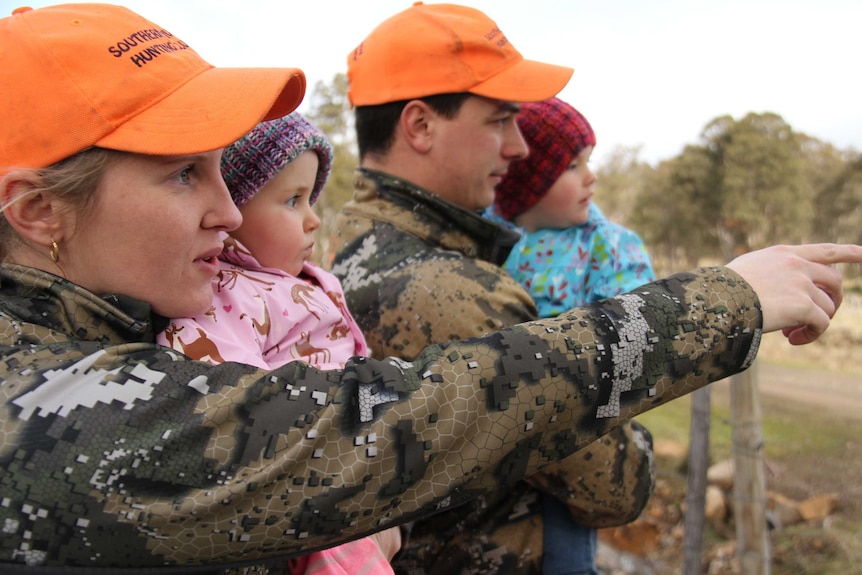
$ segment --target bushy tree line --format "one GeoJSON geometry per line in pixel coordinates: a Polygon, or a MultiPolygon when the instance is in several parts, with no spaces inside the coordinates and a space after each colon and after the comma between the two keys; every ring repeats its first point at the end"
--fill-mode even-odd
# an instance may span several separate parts
{"type": "MultiPolygon", "coordinates": [[[[862,153],[842,150],[792,129],[778,114],[753,112],[738,120],[726,115],[714,119],[704,127],[698,143],[686,146],[679,155],[653,166],[639,160],[640,148],[617,147],[596,170],[599,178],[596,200],[610,218],[631,227],[643,236],[661,274],[692,267],[701,263],[721,263],[747,251],[772,244],[823,241],[862,243],[862,153]]],[[[317,206],[323,222],[318,244],[318,254],[325,253],[335,213],[351,197],[353,172],[358,165],[352,114],[347,97],[347,78],[338,73],[330,83],[319,82],[310,93],[307,117],[327,133],[336,151],[332,174],[317,206]]]]}
{"type": "Polygon", "coordinates": [[[738,120],[728,116],[718,117],[704,127],[699,143],[686,146],[682,153],[653,167],[637,161],[635,150],[616,150],[599,170],[598,203],[606,208],[609,216],[634,228],[642,235],[661,267],[680,269],[706,261],[722,262],[747,251],[778,243],[796,243],[818,241],[862,243],[862,157],[858,152],[840,150],[829,144],[795,131],[778,115],[771,113],[751,113],[738,120]]]}

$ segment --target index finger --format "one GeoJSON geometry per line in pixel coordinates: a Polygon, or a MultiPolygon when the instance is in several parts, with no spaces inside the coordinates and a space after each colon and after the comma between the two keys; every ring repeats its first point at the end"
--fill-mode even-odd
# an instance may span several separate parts
{"type": "Polygon", "coordinates": [[[854,244],[819,243],[821,244],[806,244],[795,246],[791,246],[792,251],[801,257],[807,260],[823,264],[850,263],[862,263],[862,246],[854,244]]]}

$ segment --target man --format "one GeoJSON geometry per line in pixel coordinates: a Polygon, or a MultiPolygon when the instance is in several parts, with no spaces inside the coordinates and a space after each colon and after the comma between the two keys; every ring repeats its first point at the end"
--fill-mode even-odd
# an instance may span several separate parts
{"type": "MultiPolygon", "coordinates": [[[[477,215],[494,201],[494,187],[502,180],[510,163],[529,154],[515,121],[521,101],[543,100],[555,95],[569,81],[572,69],[524,60],[489,17],[469,7],[417,4],[383,23],[348,58],[351,103],[355,106],[360,162],[354,200],[345,206],[335,227],[333,272],[343,281],[348,304],[365,333],[374,357],[397,356],[410,360],[430,343],[464,339],[537,318],[536,308],[525,290],[500,268],[518,235],[477,215]]],[[[595,527],[626,523],[639,515],[651,492],[653,476],[650,435],[637,424],[625,424],[573,456],[556,463],[527,484],[513,480],[496,493],[417,524],[395,564],[396,571],[406,573],[542,573],[542,512],[536,485],[565,501],[581,523],[595,527]]],[[[572,565],[571,573],[593,573],[595,534],[580,529],[571,541],[574,556],[582,556],[583,568],[572,565]]],[[[549,451],[549,462],[560,458],[549,451]]]]}

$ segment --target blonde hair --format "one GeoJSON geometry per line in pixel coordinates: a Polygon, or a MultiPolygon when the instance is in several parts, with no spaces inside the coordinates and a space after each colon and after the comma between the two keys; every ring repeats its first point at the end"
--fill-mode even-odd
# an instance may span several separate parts
{"type": "MultiPolygon", "coordinates": [[[[123,153],[103,148],[91,147],[45,168],[37,169],[36,173],[41,181],[41,186],[27,193],[32,194],[48,192],[66,202],[70,209],[85,210],[90,201],[108,166],[123,153]]],[[[6,259],[12,248],[18,245],[21,238],[3,216],[0,220],[0,259],[6,259]]],[[[24,198],[26,194],[13,199],[10,203],[0,207],[1,215],[9,205],[24,198]]]]}

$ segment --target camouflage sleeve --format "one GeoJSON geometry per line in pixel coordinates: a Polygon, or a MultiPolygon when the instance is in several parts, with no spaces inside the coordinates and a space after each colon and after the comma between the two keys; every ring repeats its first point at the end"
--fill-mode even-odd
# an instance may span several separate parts
{"type": "Polygon", "coordinates": [[[638,518],[648,503],[653,491],[655,479],[655,472],[651,433],[636,421],[629,421],[612,429],[605,435],[570,456],[549,465],[526,479],[529,484],[543,492],[549,494],[565,504],[571,516],[581,525],[596,528],[607,528],[626,524],[638,518]]]}
{"type": "MultiPolygon", "coordinates": [[[[338,241],[342,242],[335,257],[333,270],[342,280],[349,307],[354,310],[372,345],[374,358],[393,356],[410,360],[434,342],[456,341],[487,334],[494,330],[537,319],[537,310],[527,291],[505,271],[498,266],[458,252],[435,249],[415,235],[401,232],[398,228],[365,217],[341,214],[338,241]]],[[[648,502],[653,489],[654,471],[651,446],[648,433],[633,429],[625,422],[618,431],[605,436],[605,440],[585,446],[578,457],[562,458],[529,480],[533,486],[556,497],[567,504],[582,525],[600,527],[624,524],[636,517],[648,502]]]]}
{"type": "Polygon", "coordinates": [[[477,494],[523,479],[559,456],[571,454],[637,414],[747,367],[758,349],[761,317],[754,293],[734,272],[721,267],[673,276],[628,294],[550,319],[523,324],[479,338],[426,349],[414,362],[353,358],[342,371],[320,372],[298,362],[268,373],[238,364],[207,365],[150,344],[103,345],[85,342],[2,348],[2,476],[2,559],[39,565],[156,567],[238,563],[311,551],[452,507],[477,494]]]}

